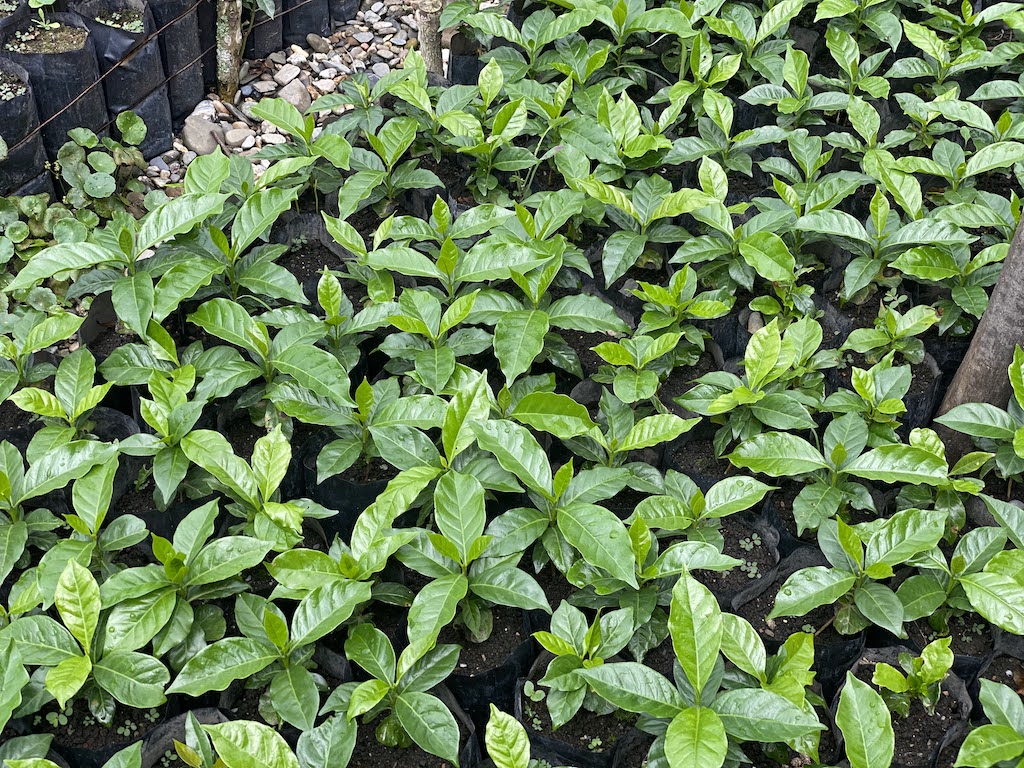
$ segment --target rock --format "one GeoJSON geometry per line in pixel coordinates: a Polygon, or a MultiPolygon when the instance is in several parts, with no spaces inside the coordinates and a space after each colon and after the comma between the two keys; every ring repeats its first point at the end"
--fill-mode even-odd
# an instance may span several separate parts
{"type": "Polygon", "coordinates": [[[375,13],[381,13],[386,5],[382,2],[377,2],[373,3],[370,10],[375,13]]]}
{"type": "Polygon", "coordinates": [[[287,142],[287,138],[281,134],[273,133],[262,135],[262,140],[264,145],[279,145],[287,142]]]}
{"type": "Polygon", "coordinates": [[[309,107],[311,103],[311,97],[306,87],[299,80],[293,80],[278,92],[278,96],[294,106],[301,112],[305,112],[309,107]]]}
{"type": "Polygon", "coordinates": [[[243,82],[248,75],[250,68],[250,64],[248,60],[243,60],[239,70],[239,80],[243,82]]]}
{"type": "Polygon", "coordinates": [[[390,68],[386,63],[380,62],[372,65],[372,72],[379,78],[384,77],[390,73],[390,68]]]}
{"type": "Polygon", "coordinates": [[[283,52],[274,52],[267,57],[269,61],[280,66],[286,64],[286,54],[283,52]]]}
{"type": "Polygon", "coordinates": [[[194,114],[186,118],[181,137],[185,146],[198,155],[205,155],[214,152],[220,145],[218,139],[224,140],[224,130],[220,124],[208,120],[201,116],[194,114]]]}
{"type": "Polygon", "coordinates": [[[255,135],[250,135],[242,142],[241,146],[242,150],[248,150],[253,148],[256,144],[256,139],[255,135]]]}
{"type": "Polygon", "coordinates": [[[181,161],[184,165],[188,165],[197,157],[197,153],[191,151],[187,151],[182,154],[181,161]]]}
{"type": "Polygon", "coordinates": [[[408,39],[406,33],[400,30],[391,40],[390,43],[394,46],[402,47],[406,44],[408,39]]]}
{"type": "Polygon", "coordinates": [[[287,63],[274,75],[274,80],[281,86],[286,86],[293,82],[299,75],[301,70],[295,64],[287,63]]]}
{"type": "Polygon", "coordinates": [[[332,68],[326,68],[321,70],[319,74],[321,79],[329,79],[333,80],[338,74],[336,69],[332,68]]]}
{"type": "Polygon", "coordinates": [[[387,21],[377,22],[372,25],[375,31],[386,34],[395,31],[395,29],[391,22],[387,21]]]}
{"type": "Polygon", "coordinates": [[[246,140],[255,136],[254,132],[247,128],[234,128],[225,134],[225,140],[228,145],[232,147],[242,147],[246,140]]]}
{"type": "Polygon", "coordinates": [[[150,163],[150,168],[156,168],[158,172],[170,169],[167,163],[162,157],[158,157],[153,159],[150,163]]]}
{"type": "Polygon", "coordinates": [[[378,14],[370,11],[363,13],[363,20],[368,23],[374,23],[379,21],[380,17],[378,14]]]}
{"type": "Polygon", "coordinates": [[[192,113],[193,115],[206,117],[212,119],[216,116],[217,111],[212,101],[208,100],[203,100],[197,104],[192,113]]]}
{"type": "Polygon", "coordinates": [[[377,56],[385,61],[390,60],[394,58],[396,54],[392,51],[386,48],[380,48],[377,52],[377,56]]]}
{"type": "Polygon", "coordinates": [[[251,97],[253,94],[253,90],[252,86],[246,85],[241,88],[240,92],[242,97],[251,97]]]}
{"type": "Polygon", "coordinates": [[[367,31],[365,32],[359,32],[353,35],[354,39],[359,43],[369,43],[374,40],[374,36],[372,32],[367,31]]]}
{"type": "Polygon", "coordinates": [[[307,62],[308,58],[308,54],[305,51],[301,50],[290,55],[287,59],[288,64],[295,65],[301,65],[307,62]]]}
{"type": "Polygon", "coordinates": [[[276,91],[278,86],[274,81],[266,81],[262,80],[253,84],[253,89],[261,95],[269,95],[276,91]]]}
{"type": "Polygon", "coordinates": [[[331,46],[329,42],[319,35],[314,33],[311,33],[306,36],[307,43],[312,50],[318,53],[327,54],[331,52],[331,46]]]}
{"type": "Polygon", "coordinates": [[[319,91],[324,94],[333,93],[337,87],[333,79],[320,79],[313,82],[313,86],[319,91]]]}

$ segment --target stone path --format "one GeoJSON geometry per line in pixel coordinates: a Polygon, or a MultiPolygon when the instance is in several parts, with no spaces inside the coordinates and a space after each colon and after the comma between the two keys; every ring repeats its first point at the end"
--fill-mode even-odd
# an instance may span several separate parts
{"type": "MultiPolygon", "coordinates": [[[[353,21],[335,26],[332,36],[307,35],[307,48],[294,45],[263,60],[244,61],[240,78],[240,88],[231,104],[225,104],[212,95],[198,104],[175,141],[173,149],[152,160],[143,179],[159,189],[181,181],[185,168],[196,156],[213,152],[220,146],[225,152],[253,156],[264,146],[284,143],[288,140],[271,124],[252,117],[251,107],[262,98],[281,97],[304,112],[315,98],[335,92],[341,82],[357,72],[366,72],[371,83],[400,66],[408,50],[416,45],[417,27],[414,12],[401,0],[367,0],[353,21]]],[[[269,166],[268,160],[254,161],[254,171],[258,175],[269,166]]]]}

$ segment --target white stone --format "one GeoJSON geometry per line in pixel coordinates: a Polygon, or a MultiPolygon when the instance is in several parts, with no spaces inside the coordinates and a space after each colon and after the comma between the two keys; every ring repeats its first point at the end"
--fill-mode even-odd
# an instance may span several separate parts
{"type": "Polygon", "coordinates": [[[274,76],[275,81],[282,86],[286,86],[297,78],[300,73],[299,67],[294,64],[288,63],[281,68],[274,76]]]}

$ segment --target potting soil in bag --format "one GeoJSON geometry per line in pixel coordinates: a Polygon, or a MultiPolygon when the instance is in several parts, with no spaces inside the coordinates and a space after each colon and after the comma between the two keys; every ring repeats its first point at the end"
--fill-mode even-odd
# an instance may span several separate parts
{"type": "Polygon", "coordinates": [[[4,42],[8,32],[20,26],[26,18],[28,14],[28,8],[26,0],[19,0],[13,11],[4,11],[0,5],[0,43],[4,42]]]}
{"type": "Polygon", "coordinates": [[[147,125],[147,135],[140,148],[144,157],[150,158],[170,149],[172,142],[172,125],[163,65],[158,40],[148,39],[155,29],[152,14],[144,0],[85,0],[74,5],[73,9],[81,15],[91,32],[101,73],[105,73],[103,84],[110,119],[125,111],[134,111],[147,125]]]}
{"type": "MultiPolygon", "coordinates": [[[[107,113],[102,86],[98,85],[99,73],[91,34],[82,20],[75,14],[49,13],[47,19],[63,25],[52,34],[65,34],[69,28],[86,32],[81,45],[72,49],[52,52],[33,52],[31,43],[16,46],[16,41],[10,35],[1,50],[4,56],[22,67],[28,74],[42,129],[42,138],[45,150],[51,159],[56,159],[58,151],[68,140],[68,131],[82,126],[101,134],[107,121],[107,113]]],[[[30,30],[27,21],[18,31],[30,30]]]]}
{"type": "Polygon", "coordinates": [[[202,54],[200,39],[199,17],[196,0],[151,0],[150,6],[157,30],[166,27],[159,35],[164,71],[167,78],[167,94],[173,121],[183,121],[205,95],[202,54]]]}
{"type": "Polygon", "coordinates": [[[284,0],[284,42],[289,45],[307,46],[306,36],[311,33],[326,36],[330,35],[330,15],[329,0],[284,0]]]}
{"type": "Polygon", "coordinates": [[[28,73],[14,62],[0,58],[0,136],[8,147],[8,158],[0,162],[0,196],[8,195],[43,172],[45,159],[41,135],[38,130],[39,122],[28,73]]]}

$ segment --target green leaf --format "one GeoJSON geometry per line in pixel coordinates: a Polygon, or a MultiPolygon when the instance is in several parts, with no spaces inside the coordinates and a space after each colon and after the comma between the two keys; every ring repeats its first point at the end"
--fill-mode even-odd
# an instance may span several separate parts
{"type": "Polygon", "coordinates": [[[804,439],[792,434],[779,432],[763,432],[739,445],[734,452],[726,457],[737,467],[776,477],[806,474],[828,466],[824,458],[818,450],[804,439]]]}
{"type": "Polygon", "coordinates": [[[138,272],[133,276],[122,278],[116,281],[111,290],[111,298],[119,319],[129,328],[144,338],[155,307],[155,292],[152,278],[148,273],[138,272]]]}
{"type": "Polygon", "coordinates": [[[895,444],[882,446],[853,459],[843,468],[848,473],[865,479],[896,483],[940,485],[947,479],[947,465],[943,459],[927,450],[914,446],[895,444]]]}
{"type": "Polygon", "coordinates": [[[681,712],[685,704],[677,689],[664,676],[643,664],[632,662],[605,663],[590,669],[579,669],[576,674],[586,680],[597,694],[619,709],[658,718],[672,718],[681,712]]]}
{"type": "Polygon", "coordinates": [[[146,214],[140,225],[134,252],[138,254],[176,236],[190,232],[193,228],[219,214],[222,210],[226,195],[215,193],[211,191],[188,193],[169,200],[158,208],[146,214]]]}
{"type": "Polygon", "coordinates": [[[815,566],[799,570],[791,575],[779,590],[770,618],[782,616],[803,616],[819,606],[832,604],[849,591],[857,580],[854,574],[821,566],[815,566]]]}
{"type": "Polygon", "coordinates": [[[424,639],[435,643],[438,635],[454,618],[459,602],[466,596],[468,589],[468,580],[464,575],[458,573],[436,579],[420,589],[409,610],[408,625],[408,636],[411,644],[424,639]]]}
{"type": "Polygon", "coordinates": [[[206,470],[227,487],[232,494],[254,508],[260,508],[258,486],[254,475],[246,462],[235,455],[229,443],[221,434],[208,430],[195,430],[187,435],[180,443],[181,448],[190,461],[206,470]]]}
{"type": "Polygon", "coordinates": [[[552,493],[552,478],[550,465],[546,454],[537,441],[527,429],[508,420],[492,420],[477,424],[472,427],[481,448],[494,454],[502,468],[511,473],[532,489],[550,498],[552,493]]]}
{"type": "Polygon", "coordinates": [[[454,544],[464,564],[468,564],[470,550],[477,538],[483,534],[486,521],[484,506],[484,488],[474,476],[451,471],[446,473],[438,480],[434,494],[435,521],[441,534],[454,544]]]}
{"type": "Polygon", "coordinates": [[[894,754],[895,738],[889,711],[881,696],[866,683],[859,680],[851,672],[847,672],[846,683],[842,691],[836,715],[836,722],[844,736],[846,754],[852,768],[889,768],[894,754]]]}
{"type": "Polygon", "coordinates": [[[285,722],[303,731],[311,730],[315,724],[315,720],[320,704],[319,692],[312,674],[303,665],[297,664],[276,674],[270,684],[269,693],[275,710],[285,722]]]}
{"type": "Polygon", "coordinates": [[[530,744],[525,728],[512,716],[499,710],[492,702],[490,708],[490,716],[486,726],[485,737],[485,745],[487,753],[496,768],[528,768],[530,760],[530,744]]]}
{"type": "Polygon", "coordinates": [[[368,582],[350,581],[346,580],[321,584],[300,601],[292,619],[292,643],[295,648],[315,642],[333,631],[351,616],[359,606],[369,602],[371,598],[371,586],[368,582]]]}
{"type": "Polygon", "coordinates": [[[495,327],[494,340],[494,352],[498,360],[507,383],[511,385],[520,375],[528,371],[533,361],[540,353],[543,348],[545,335],[549,328],[547,314],[538,310],[511,311],[501,317],[495,327]]]}
{"type": "Polygon", "coordinates": [[[960,581],[974,610],[990,622],[1004,630],[1016,634],[1024,634],[1024,587],[1014,579],[1002,573],[980,572],[961,576],[960,581]]]}
{"type": "Polygon", "coordinates": [[[68,562],[58,581],[54,601],[64,625],[80,644],[86,653],[90,652],[99,619],[101,604],[98,584],[90,572],[73,559],[68,562]]]}
{"type": "Polygon", "coordinates": [[[244,637],[231,637],[216,642],[203,649],[186,663],[172,685],[167,689],[167,693],[183,693],[195,697],[207,692],[224,690],[234,680],[247,678],[265,668],[279,658],[279,650],[269,645],[244,637]]]}
{"type": "Polygon", "coordinates": [[[611,512],[603,507],[591,504],[574,503],[557,510],[557,526],[567,541],[578,550],[587,562],[609,572],[612,576],[636,589],[638,585],[635,572],[635,563],[628,533],[622,521],[611,512]]]}
{"type": "Polygon", "coordinates": [[[186,582],[190,587],[216,583],[239,575],[261,563],[273,545],[268,542],[246,536],[228,536],[214,540],[200,550],[191,564],[186,582]]]}
{"type": "Polygon", "coordinates": [[[316,394],[329,399],[340,406],[356,407],[349,393],[350,387],[348,373],[337,358],[327,351],[309,344],[299,344],[288,347],[275,356],[273,364],[279,370],[290,375],[303,386],[316,394]]]}
{"type": "Polygon", "coordinates": [[[1000,168],[1007,168],[1017,163],[1024,162],[1024,144],[1019,141],[997,141],[983,147],[968,159],[965,175],[969,177],[1000,168]]]}
{"type": "Polygon", "coordinates": [[[956,766],[970,766],[974,768],[990,768],[1006,761],[1017,760],[1024,752],[1024,737],[1008,726],[1004,725],[987,724],[973,729],[964,741],[958,753],[956,766]]]}
{"type": "Polygon", "coordinates": [[[717,697],[712,706],[721,719],[727,734],[739,740],[769,743],[776,741],[791,741],[815,732],[825,730],[813,710],[809,711],[801,708],[780,694],[765,690],[742,688],[724,692],[717,697]]]}
{"type": "Polygon", "coordinates": [[[635,424],[618,447],[620,452],[644,449],[674,440],[691,429],[699,422],[700,418],[684,419],[673,414],[657,414],[642,419],[635,424]]]}
{"type": "Polygon", "coordinates": [[[712,709],[696,706],[683,710],[669,723],[665,736],[665,752],[670,768],[719,768],[723,765],[728,752],[728,740],[724,726],[718,715],[712,709]]]}
{"type": "Polygon", "coordinates": [[[547,392],[533,392],[520,399],[511,414],[515,419],[535,429],[548,432],[563,440],[585,435],[597,427],[586,407],[566,395],[547,392]]]}
{"type": "Polygon", "coordinates": [[[119,651],[134,651],[146,645],[161,630],[171,617],[177,602],[177,596],[174,589],[163,589],[135,598],[120,601],[112,609],[107,618],[104,630],[104,652],[119,651]]]}
{"type": "Polygon", "coordinates": [[[282,737],[270,727],[253,721],[239,720],[215,725],[203,725],[203,730],[210,736],[219,759],[226,768],[299,768],[298,760],[282,737]]]}
{"type": "Polygon", "coordinates": [[[639,233],[627,230],[620,230],[613,233],[605,242],[602,252],[602,269],[605,279],[606,289],[614,283],[636,264],[643,252],[648,242],[647,236],[639,233]]]}
{"type": "Polygon", "coordinates": [[[395,713],[404,729],[418,746],[425,751],[449,761],[457,765],[460,742],[460,735],[458,726],[453,715],[438,698],[427,693],[407,691],[398,696],[395,703],[395,713]]]}
{"type": "Polygon", "coordinates": [[[710,679],[720,652],[723,629],[722,615],[716,600],[707,588],[688,574],[684,572],[673,588],[669,620],[669,629],[676,656],[694,691],[699,704],[704,687],[710,679]]]}
{"type": "Polygon", "coordinates": [[[794,257],[781,237],[771,232],[757,232],[740,241],[739,250],[744,259],[761,277],[770,282],[787,284],[795,282],[796,261],[794,257]]]}
{"type": "Polygon", "coordinates": [[[137,652],[119,651],[105,654],[93,667],[93,675],[98,685],[120,702],[134,708],[145,709],[156,707],[164,703],[166,699],[164,694],[169,678],[169,673],[162,663],[151,656],[137,652]]]}
{"type": "Polygon", "coordinates": [[[5,291],[12,293],[30,288],[42,281],[53,277],[61,280],[74,271],[83,270],[103,264],[113,263],[124,257],[97,245],[89,243],[67,243],[48,247],[34,255],[9,284],[5,287],[5,291]]]}
{"type": "Polygon", "coordinates": [[[898,637],[906,637],[903,629],[904,615],[902,603],[894,592],[886,586],[876,583],[866,583],[854,591],[854,603],[865,618],[874,624],[888,630],[898,637]]]}

